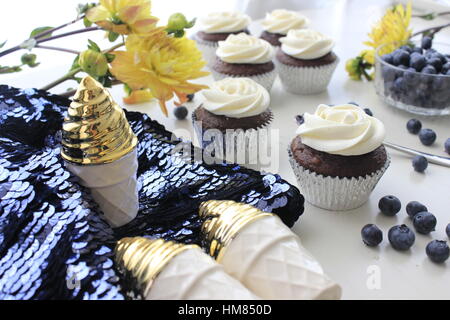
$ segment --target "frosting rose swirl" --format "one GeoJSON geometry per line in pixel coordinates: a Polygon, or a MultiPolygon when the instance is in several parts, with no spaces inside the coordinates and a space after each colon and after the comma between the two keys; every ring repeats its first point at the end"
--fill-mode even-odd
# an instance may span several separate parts
{"type": "Polygon", "coordinates": [[[276,9],[271,12],[266,14],[265,20],[261,23],[264,30],[273,33],[281,34],[286,35],[289,30],[305,28],[309,23],[309,19],[302,15],[296,12],[283,9],[276,9]]]}
{"type": "Polygon", "coordinates": [[[241,63],[258,64],[270,62],[274,55],[274,51],[271,45],[266,41],[244,33],[240,33],[236,35],[230,34],[225,41],[219,41],[217,50],[216,51],[216,55],[223,61],[230,63],[241,63]]]}
{"type": "Polygon", "coordinates": [[[317,107],[315,114],[304,113],[304,123],[300,125],[296,132],[301,138],[303,143],[314,149],[332,154],[347,156],[359,155],[368,153],[379,147],[382,143],[385,137],[385,129],[383,123],[379,120],[366,114],[362,108],[349,104],[345,104],[332,107],[322,104],[317,107]]]}
{"type": "Polygon", "coordinates": [[[322,57],[331,52],[334,45],[334,41],[319,32],[309,29],[301,29],[297,30],[292,30],[288,31],[287,36],[280,39],[281,44],[281,50],[285,53],[295,58],[308,60],[311,59],[316,59],[322,57]]]}
{"type": "Polygon", "coordinates": [[[204,17],[200,19],[200,23],[202,27],[202,31],[208,33],[224,33],[240,31],[246,29],[251,22],[251,18],[247,15],[237,12],[213,12],[204,17]]]}
{"type": "Polygon", "coordinates": [[[270,102],[270,95],[266,89],[251,79],[247,78],[227,78],[213,83],[209,89],[202,90],[203,100],[202,107],[216,115],[222,115],[234,118],[241,118],[259,115],[268,109],[270,102]]]}

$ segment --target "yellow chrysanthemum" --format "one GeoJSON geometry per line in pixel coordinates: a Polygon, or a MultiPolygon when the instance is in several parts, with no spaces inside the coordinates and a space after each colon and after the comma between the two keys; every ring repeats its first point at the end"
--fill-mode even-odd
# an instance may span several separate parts
{"type": "Polygon", "coordinates": [[[147,33],[154,29],[158,20],[157,18],[151,15],[151,0],[100,0],[100,5],[90,9],[86,14],[86,18],[90,21],[95,23],[104,29],[120,34],[128,34],[132,32],[134,33],[143,34],[147,33]]]}
{"type": "Polygon", "coordinates": [[[403,5],[399,4],[388,10],[381,20],[375,25],[369,35],[370,40],[363,43],[373,49],[369,50],[365,50],[365,60],[371,64],[375,64],[375,51],[380,45],[385,45],[380,52],[380,54],[386,54],[391,52],[403,44],[407,42],[411,35],[411,30],[409,26],[411,18],[411,1],[406,5],[406,9],[403,5]]]}
{"type": "Polygon", "coordinates": [[[131,35],[127,37],[126,44],[126,51],[118,51],[114,52],[115,58],[111,65],[111,72],[116,78],[125,83],[133,90],[149,89],[152,95],[159,100],[162,111],[167,115],[166,101],[171,100],[175,93],[180,100],[185,102],[187,94],[191,94],[206,87],[206,86],[187,82],[190,80],[202,77],[208,75],[208,72],[201,71],[206,63],[202,58],[202,55],[196,46],[195,42],[185,37],[177,38],[169,36],[164,30],[164,28],[156,28],[151,35],[144,37],[136,35],[131,35]]]}
{"type": "Polygon", "coordinates": [[[131,92],[128,96],[123,98],[123,101],[127,104],[136,104],[151,101],[154,97],[149,89],[142,89],[140,90],[135,90],[131,92]]]}

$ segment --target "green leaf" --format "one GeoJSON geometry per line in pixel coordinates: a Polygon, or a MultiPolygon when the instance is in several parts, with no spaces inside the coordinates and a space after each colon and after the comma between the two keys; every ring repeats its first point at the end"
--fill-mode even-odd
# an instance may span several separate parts
{"type": "Polygon", "coordinates": [[[37,42],[36,39],[32,38],[25,40],[20,46],[20,48],[25,49],[31,50],[32,49],[36,46],[37,42]]]}
{"type": "Polygon", "coordinates": [[[37,57],[36,54],[26,53],[21,56],[21,60],[22,64],[27,65],[33,68],[35,67],[40,64],[36,62],[37,57]]]}
{"type": "Polygon", "coordinates": [[[123,87],[125,92],[127,96],[131,95],[132,91],[131,87],[125,83],[124,82],[124,87],[123,87]]]}
{"type": "Polygon", "coordinates": [[[105,56],[108,62],[109,63],[113,62],[115,58],[115,55],[114,54],[106,53],[105,56]]]}
{"type": "Polygon", "coordinates": [[[99,46],[93,41],[92,40],[88,40],[88,49],[98,52],[101,52],[101,50],[99,46]]]}
{"type": "Polygon", "coordinates": [[[195,18],[192,20],[187,24],[186,24],[185,28],[187,29],[191,28],[195,25],[196,21],[196,18],[195,18]]]}
{"type": "Polygon", "coordinates": [[[88,21],[87,17],[84,17],[83,22],[83,23],[85,27],[89,27],[92,26],[93,23],[89,20],[88,21]]]}
{"type": "Polygon", "coordinates": [[[117,40],[120,35],[117,33],[111,31],[109,32],[108,33],[108,40],[111,42],[113,42],[117,40]]]}
{"type": "Polygon", "coordinates": [[[7,41],[6,39],[3,43],[0,43],[0,48],[3,48],[7,41]]]}
{"type": "MultiPolygon", "coordinates": [[[[49,26],[45,26],[43,27],[39,27],[34,29],[30,34],[29,38],[39,38],[39,34],[40,34],[49,30],[53,29],[54,28],[49,26]]],[[[42,39],[46,38],[51,37],[52,33],[50,33],[42,37],[42,39]]]]}
{"type": "Polygon", "coordinates": [[[86,4],[78,4],[77,8],[77,12],[79,16],[80,15],[84,14],[90,9],[96,6],[96,4],[94,3],[88,3],[86,4]]]}
{"type": "Polygon", "coordinates": [[[77,55],[73,62],[71,67],[69,71],[72,71],[76,69],[80,68],[78,61],[79,61],[79,55],[77,55]]]}
{"type": "Polygon", "coordinates": [[[0,66],[0,74],[5,74],[19,72],[22,70],[20,66],[0,66]]]}

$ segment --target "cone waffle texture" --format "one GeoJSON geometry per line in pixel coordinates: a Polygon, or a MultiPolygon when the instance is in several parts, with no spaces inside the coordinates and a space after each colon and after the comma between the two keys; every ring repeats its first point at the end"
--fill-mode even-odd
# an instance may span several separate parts
{"type": "Polygon", "coordinates": [[[275,216],[261,211],[251,206],[230,201],[213,201],[203,202],[200,208],[200,216],[204,221],[202,228],[203,243],[213,257],[223,265],[227,273],[240,281],[255,294],[264,299],[339,299],[341,295],[341,287],[324,275],[321,265],[301,246],[300,239],[275,216]]]}
{"type": "Polygon", "coordinates": [[[115,103],[109,93],[102,85],[92,78],[88,76],[81,81],[79,87],[69,108],[67,116],[64,120],[62,131],[62,147],[61,154],[64,159],[71,162],[84,165],[89,164],[102,164],[112,162],[121,158],[132,151],[137,146],[137,138],[132,131],[126,118],[123,109],[115,103]]]}
{"type": "Polygon", "coordinates": [[[135,149],[122,158],[110,163],[95,165],[78,165],[70,162],[66,162],[66,168],[79,178],[81,184],[86,187],[90,188],[93,197],[102,210],[108,223],[113,227],[123,226],[135,218],[139,209],[139,204],[137,188],[137,179],[136,175],[138,166],[137,155],[137,150],[135,149]]]}
{"type": "Polygon", "coordinates": [[[209,300],[213,299],[246,300],[259,299],[238,281],[227,274],[221,265],[217,263],[202,251],[197,245],[184,245],[162,240],[153,240],[137,237],[135,238],[127,238],[120,240],[116,248],[116,260],[120,268],[129,273],[136,281],[144,296],[148,300],[209,300]]]}
{"type": "Polygon", "coordinates": [[[277,67],[281,82],[285,90],[294,94],[316,94],[325,91],[330,81],[339,61],[338,57],[333,63],[317,67],[297,67],[284,64],[275,59],[275,63],[277,67]]]}
{"type": "Polygon", "coordinates": [[[259,170],[270,165],[270,159],[264,159],[261,162],[261,155],[264,154],[266,158],[273,151],[270,144],[271,140],[270,121],[260,127],[255,129],[241,130],[236,130],[227,134],[222,134],[220,139],[210,139],[205,137],[201,124],[195,116],[195,113],[192,114],[193,127],[200,145],[204,150],[204,152],[210,152],[214,150],[214,155],[217,159],[239,164],[255,170],[259,170]]]}
{"type": "Polygon", "coordinates": [[[277,75],[277,68],[274,68],[272,71],[256,75],[238,75],[221,73],[216,71],[217,70],[211,69],[211,71],[212,75],[215,81],[217,81],[230,77],[244,77],[249,78],[253,80],[264,87],[269,93],[273,85],[277,75]]]}
{"type": "Polygon", "coordinates": [[[389,156],[384,166],[379,170],[371,174],[364,177],[352,178],[326,177],[311,171],[301,166],[294,158],[290,149],[288,151],[290,163],[292,167],[298,182],[299,188],[306,200],[315,206],[328,210],[335,211],[343,211],[355,209],[367,202],[371,193],[389,166],[390,162],[389,156]]]}
{"type": "Polygon", "coordinates": [[[202,52],[204,60],[207,62],[207,67],[212,68],[216,58],[216,51],[218,47],[218,42],[208,41],[203,40],[199,38],[196,35],[192,38],[196,41],[198,49],[202,52]]]}

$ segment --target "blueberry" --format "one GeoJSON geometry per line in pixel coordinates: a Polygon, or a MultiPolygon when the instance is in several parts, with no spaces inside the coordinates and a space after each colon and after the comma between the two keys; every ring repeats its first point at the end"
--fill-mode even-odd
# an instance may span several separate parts
{"type": "Polygon", "coordinates": [[[183,120],[187,117],[188,113],[188,111],[186,107],[184,106],[179,106],[174,109],[174,113],[175,117],[179,120],[183,120]]]}
{"type": "Polygon", "coordinates": [[[436,52],[432,54],[432,57],[437,58],[440,60],[441,60],[442,64],[445,64],[447,61],[446,57],[442,54],[438,52],[436,52]]]}
{"type": "Polygon", "coordinates": [[[403,77],[398,77],[394,82],[394,89],[398,92],[406,90],[406,83],[403,77]]]}
{"type": "Polygon", "coordinates": [[[410,53],[412,52],[412,48],[411,47],[407,45],[404,45],[399,48],[400,49],[401,49],[410,53]]]}
{"type": "Polygon", "coordinates": [[[392,195],[382,197],[379,201],[378,206],[381,212],[386,215],[389,216],[393,216],[397,214],[400,210],[401,208],[401,204],[400,200],[396,197],[392,195]]]}
{"type": "Polygon", "coordinates": [[[408,203],[406,207],[406,211],[409,217],[412,218],[418,213],[421,212],[427,212],[428,210],[426,206],[417,201],[412,201],[408,203]]]}
{"type": "Polygon", "coordinates": [[[420,212],[415,215],[413,219],[413,223],[415,228],[418,233],[424,234],[428,234],[433,231],[434,231],[437,223],[436,217],[431,213],[424,211],[425,212],[420,212]]]}
{"type": "Polygon", "coordinates": [[[420,172],[424,172],[426,169],[428,165],[428,161],[424,156],[418,155],[412,159],[412,164],[415,171],[420,172]]]}
{"type": "Polygon", "coordinates": [[[381,57],[383,61],[384,61],[389,64],[393,64],[393,55],[391,54],[386,54],[381,57]]]}
{"type": "Polygon", "coordinates": [[[383,235],[382,232],[376,225],[372,224],[367,224],[362,228],[361,233],[362,239],[364,243],[368,246],[374,247],[381,243],[383,239],[383,235]]]}
{"type": "Polygon", "coordinates": [[[450,77],[450,70],[448,70],[445,74],[445,75],[449,75],[450,77]]]}
{"type": "Polygon", "coordinates": [[[368,108],[365,108],[363,109],[366,114],[370,116],[373,116],[373,112],[368,108]]]}
{"type": "Polygon", "coordinates": [[[410,67],[414,68],[416,71],[420,71],[424,68],[427,63],[425,57],[418,53],[413,53],[412,55],[411,53],[410,63],[410,67]]]}
{"type": "Polygon", "coordinates": [[[426,253],[427,255],[430,259],[431,260],[436,263],[442,263],[446,261],[449,257],[450,255],[450,249],[446,241],[436,240],[432,240],[426,247],[426,253]]]}
{"type": "Polygon", "coordinates": [[[300,125],[304,123],[304,119],[303,115],[296,115],[295,119],[297,124],[300,125]]]}
{"type": "Polygon", "coordinates": [[[428,65],[424,67],[421,71],[422,73],[427,74],[436,74],[437,72],[433,65],[428,65]]]}
{"type": "Polygon", "coordinates": [[[433,66],[438,73],[441,69],[443,64],[442,61],[438,58],[433,56],[433,57],[426,60],[427,64],[433,66]]]}
{"type": "Polygon", "coordinates": [[[449,138],[445,141],[444,146],[444,148],[447,153],[450,154],[450,138],[449,138]]]}
{"type": "Polygon", "coordinates": [[[396,50],[393,55],[393,64],[397,66],[401,65],[405,65],[405,66],[409,65],[410,57],[409,52],[405,51],[406,50],[398,49],[400,50],[396,50]]]}
{"type": "Polygon", "coordinates": [[[419,138],[422,144],[429,146],[433,144],[435,142],[436,138],[437,137],[435,132],[431,129],[421,129],[419,133],[419,138]]]}
{"type": "Polygon", "coordinates": [[[399,250],[407,250],[414,244],[415,240],[415,234],[404,224],[400,225],[396,225],[389,229],[388,234],[388,238],[390,243],[394,249],[399,250]]]}
{"type": "Polygon", "coordinates": [[[449,238],[450,238],[450,223],[449,223],[446,228],[446,233],[449,238]]]}
{"type": "Polygon", "coordinates": [[[423,53],[423,49],[420,47],[413,47],[412,50],[413,53],[417,53],[421,54],[423,53]]]}
{"type": "Polygon", "coordinates": [[[422,49],[430,49],[432,46],[432,38],[427,36],[426,36],[422,38],[421,45],[422,49]]]}
{"type": "Polygon", "coordinates": [[[192,102],[195,96],[195,94],[188,94],[187,96],[187,100],[188,102],[192,102]]]}
{"type": "Polygon", "coordinates": [[[421,129],[422,125],[420,121],[416,119],[410,119],[407,123],[407,129],[410,133],[415,134],[419,133],[420,129],[421,129]]]}
{"type": "Polygon", "coordinates": [[[445,62],[447,63],[443,64],[441,71],[444,74],[446,74],[448,70],[449,72],[450,68],[450,62],[445,62]]]}

